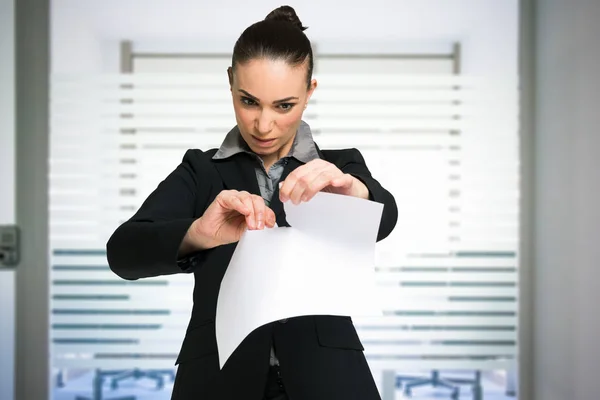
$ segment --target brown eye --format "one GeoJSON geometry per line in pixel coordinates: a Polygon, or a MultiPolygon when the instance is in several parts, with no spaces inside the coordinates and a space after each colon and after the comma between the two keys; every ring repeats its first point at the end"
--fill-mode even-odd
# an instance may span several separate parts
{"type": "Polygon", "coordinates": [[[254,100],[251,99],[246,97],[242,97],[241,100],[242,104],[246,105],[247,106],[253,106],[257,104],[254,100]]]}
{"type": "Polygon", "coordinates": [[[283,103],[279,105],[279,108],[283,111],[288,111],[292,109],[295,105],[296,104],[290,103],[283,103]]]}

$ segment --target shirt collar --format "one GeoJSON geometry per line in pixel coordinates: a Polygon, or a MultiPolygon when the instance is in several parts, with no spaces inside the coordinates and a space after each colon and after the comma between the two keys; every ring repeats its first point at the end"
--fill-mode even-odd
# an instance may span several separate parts
{"type": "MultiPolygon", "coordinates": [[[[319,158],[316,146],[314,142],[310,127],[306,122],[302,121],[301,122],[293,142],[292,147],[287,157],[293,157],[302,162],[307,163],[314,159],[319,158]]],[[[247,153],[254,154],[242,137],[237,124],[226,136],[220,147],[213,157],[213,159],[225,159],[242,152],[247,153]]]]}

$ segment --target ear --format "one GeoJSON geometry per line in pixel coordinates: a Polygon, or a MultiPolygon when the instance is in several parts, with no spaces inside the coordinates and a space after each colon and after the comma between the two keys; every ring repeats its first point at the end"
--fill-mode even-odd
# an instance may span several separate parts
{"type": "Polygon", "coordinates": [[[307,96],[306,103],[308,104],[309,101],[311,97],[318,85],[317,81],[314,79],[312,79],[307,91],[307,96]]]}
{"type": "Polygon", "coordinates": [[[232,90],[233,80],[233,72],[232,67],[229,67],[227,70],[229,84],[230,86],[230,90],[232,90]]]}

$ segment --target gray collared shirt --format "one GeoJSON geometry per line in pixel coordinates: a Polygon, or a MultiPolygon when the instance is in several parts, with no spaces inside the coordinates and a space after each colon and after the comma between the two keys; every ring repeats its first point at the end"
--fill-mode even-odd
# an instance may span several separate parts
{"type": "Polygon", "coordinates": [[[261,194],[267,205],[271,205],[270,204],[274,190],[280,179],[285,165],[291,157],[295,158],[299,161],[306,163],[319,157],[312,135],[309,125],[302,120],[288,155],[278,160],[266,171],[263,160],[257,155],[253,153],[242,137],[237,126],[232,129],[227,135],[218,151],[214,154],[213,159],[224,159],[239,153],[244,152],[252,155],[257,160],[256,169],[256,175],[261,194]]]}
{"type": "MultiPolygon", "coordinates": [[[[296,158],[300,162],[307,163],[319,157],[312,135],[309,125],[302,120],[288,155],[275,162],[267,171],[261,158],[252,151],[242,137],[237,126],[232,129],[227,135],[218,151],[214,154],[213,159],[224,159],[242,152],[250,154],[257,160],[256,164],[255,171],[262,198],[269,207],[276,186],[281,178],[284,168],[290,157],[296,158]]],[[[273,348],[271,348],[271,353],[270,364],[275,365],[279,364],[273,348]]]]}

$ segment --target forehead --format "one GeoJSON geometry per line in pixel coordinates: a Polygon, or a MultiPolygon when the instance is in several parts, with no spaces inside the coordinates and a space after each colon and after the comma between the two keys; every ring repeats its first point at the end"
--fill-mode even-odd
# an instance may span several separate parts
{"type": "Polygon", "coordinates": [[[291,66],[282,60],[257,59],[244,64],[236,65],[234,84],[238,89],[242,89],[264,101],[271,101],[284,98],[291,96],[295,96],[299,97],[306,88],[306,65],[295,66],[291,66]]]}

